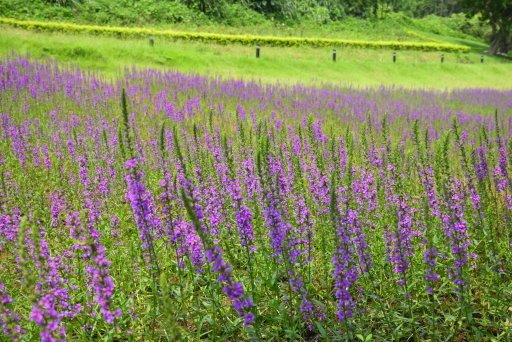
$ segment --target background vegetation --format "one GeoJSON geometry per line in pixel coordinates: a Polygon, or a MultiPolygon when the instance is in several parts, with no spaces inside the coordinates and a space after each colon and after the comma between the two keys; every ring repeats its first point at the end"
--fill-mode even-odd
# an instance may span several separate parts
{"type": "Polygon", "coordinates": [[[331,26],[335,32],[340,22],[347,24],[347,18],[357,19],[357,26],[373,25],[380,20],[390,17],[395,21],[404,22],[409,25],[421,25],[423,20],[414,22],[413,18],[427,18],[428,23],[434,21],[437,27],[447,26],[452,30],[490,41],[489,54],[507,54],[512,44],[512,4],[507,0],[479,1],[457,0],[268,0],[82,0],[0,0],[0,16],[21,19],[56,20],[92,24],[127,25],[136,26],[182,24],[202,27],[221,24],[231,27],[272,27],[281,30],[285,27],[300,27],[301,33],[306,28],[316,28],[320,26],[331,26]]]}
{"type": "Polygon", "coordinates": [[[235,25],[244,24],[260,24],[267,20],[275,20],[291,24],[311,20],[322,23],[343,19],[347,17],[366,18],[381,18],[393,12],[401,12],[411,17],[423,17],[428,15],[447,16],[462,12],[462,7],[459,2],[451,0],[427,0],[423,1],[411,0],[358,0],[354,1],[346,0],[274,0],[120,0],[116,1],[102,0],[2,0],[0,3],[3,14],[7,13],[25,18],[85,20],[97,23],[119,23],[137,25],[189,21],[212,21],[235,25]]]}

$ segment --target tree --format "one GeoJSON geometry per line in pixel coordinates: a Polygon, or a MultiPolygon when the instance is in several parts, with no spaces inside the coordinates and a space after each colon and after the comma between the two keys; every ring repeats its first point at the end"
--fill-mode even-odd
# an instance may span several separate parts
{"type": "Polygon", "coordinates": [[[225,14],[225,10],[226,0],[183,0],[183,3],[189,7],[198,10],[203,13],[209,16],[216,18],[223,18],[225,14]]]}
{"type": "Polygon", "coordinates": [[[507,54],[512,45],[512,0],[461,0],[462,4],[470,15],[480,14],[483,20],[489,21],[492,29],[490,44],[489,53],[494,55],[502,53],[507,54]]]}
{"type": "Polygon", "coordinates": [[[459,0],[420,0],[416,1],[408,1],[408,6],[412,9],[414,14],[421,17],[433,14],[435,15],[444,17],[449,16],[452,14],[461,12],[461,4],[459,0]]]}

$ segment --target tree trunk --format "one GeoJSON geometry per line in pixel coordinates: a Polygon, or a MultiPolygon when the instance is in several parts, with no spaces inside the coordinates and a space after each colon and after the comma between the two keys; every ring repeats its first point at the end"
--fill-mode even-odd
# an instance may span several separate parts
{"type": "Polygon", "coordinates": [[[492,55],[503,54],[507,54],[510,49],[511,45],[511,38],[510,25],[501,25],[494,29],[493,27],[493,32],[491,36],[491,42],[490,47],[488,52],[492,55]]]}

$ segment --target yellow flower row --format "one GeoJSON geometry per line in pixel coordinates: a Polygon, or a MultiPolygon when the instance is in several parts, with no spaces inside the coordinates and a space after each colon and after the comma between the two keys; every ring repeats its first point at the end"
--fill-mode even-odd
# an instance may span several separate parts
{"type": "Polygon", "coordinates": [[[71,33],[81,33],[128,38],[145,38],[150,36],[174,40],[186,40],[207,42],[225,45],[231,44],[254,45],[261,45],[279,47],[308,46],[315,47],[348,47],[401,50],[442,51],[449,52],[467,52],[471,49],[465,46],[445,43],[429,42],[372,41],[351,40],[323,38],[282,37],[247,35],[234,35],[194,32],[184,32],[168,30],[161,30],[146,28],[117,27],[107,26],[86,25],[56,22],[25,21],[7,18],[0,18],[0,23],[20,28],[32,30],[71,33]]]}

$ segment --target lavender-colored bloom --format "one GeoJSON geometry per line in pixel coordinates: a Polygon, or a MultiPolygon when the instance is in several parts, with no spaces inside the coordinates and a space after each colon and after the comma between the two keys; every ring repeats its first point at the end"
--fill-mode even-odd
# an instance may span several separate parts
{"type": "Polygon", "coordinates": [[[412,243],[413,236],[414,234],[412,226],[413,222],[412,215],[408,203],[403,200],[396,199],[398,207],[397,211],[398,221],[396,229],[391,229],[384,232],[385,236],[389,261],[393,267],[393,271],[398,277],[398,283],[403,287],[406,283],[406,274],[411,265],[410,260],[414,253],[414,247],[412,243]]]}
{"type": "Polygon", "coordinates": [[[18,314],[14,311],[12,307],[13,299],[10,297],[4,284],[0,283],[0,334],[2,334],[9,338],[13,341],[19,341],[26,332],[22,327],[20,323],[21,320],[18,314]]]}
{"type": "Polygon", "coordinates": [[[424,168],[419,168],[420,180],[424,188],[425,194],[427,198],[430,213],[435,217],[440,217],[439,206],[439,200],[435,190],[435,185],[433,171],[432,167],[428,166],[424,168]]]}
{"type": "Polygon", "coordinates": [[[473,153],[474,166],[476,175],[479,180],[482,180],[488,177],[488,166],[486,157],[484,151],[483,147],[478,147],[473,153]]]}
{"type": "Polygon", "coordinates": [[[135,168],[137,164],[136,158],[125,162],[125,168],[129,171],[125,178],[128,187],[126,197],[132,209],[139,232],[142,244],[142,248],[146,250],[145,255],[148,268],[158,268],[154,247],[154,242],[155,236],[164,234],[159,218],[156,212],[156,207],[154,203],[153,198],[150,192],[141,181],[143,175],[135,168]]]}
{"type": "Polygon", "coordinates": [[[464,217],[465,209],[464,199],[462,183],[456,179],[452,179],[450,183],[449,198],[446,204],[448,212],[443,214],[443,230],[445,235],[449,242],[451,252],[453,256],[453,266],[449,268],[449,275],[455,285],[460,297],[468,280],[464,277],[464,272],[471,256],[469,252],[470,242],[470,236],[467,223],[464,217]]]}
{"type": "Polygon", "coordinates": [[[354,252],[347,220],[346,218],[336,223],[337,227],[337,244],[333,259],[333,263],[334,269],[333,273],[335,293],[334,294],[337,301],[337,316],[340,321],[344,321],[352,317],[356,303],[351,293],[351,290],[353,286],[358,279],[359,275],[358,269],[355,265],[354,252]]]}
{"type": "Polygon", "coordinates": [[[329,197],[330,188],[329,181],[326,175],[322,173],[318,166],[312,161],[308,166],[306,171],[308,174],[308,179],[310,183],[310,190],[314,197],[315,202],[319,204],[319,210],[327,215],[330,205],[330,195],[329,197]]]}
{"type": "Polygon", "coordinates": [[[0,213],[0,252],[5,248],[4,245],[13,243],[17,240],[18,235],[20,220],[19,212],[14,210],[12,214],[4,214],[0,213]]]}
{"type": "Polygon", "coordinates": [[[190,200],[193,219],[196,232],[201,239],[205,249],[204,251],[207,262],[211,264],[213,272],[218,273],[218,280],[223,286],[223,291],[230,299],[234,308],[238,313],[240,317],[244,319],[244,325],[247,326],[253,324],[255,317],[251,310],[254,305],[251,298],[246,296],[242,283],[236,282],[232,274],[232,266],[223,259],[223,251],[221,247],[213,244],[207,230],[204,227],[204,217],[201,204],[200,206],[198,199],[194,194],[194,188],[192,182],[185,178],[182,178],[181,181],[183,189],[185,202],[190,200]]]}
{"type": "Polygon", "coordinates": [[[289,257],[292,264],[299,263],[303,265],[309,264],[312,260],[314,230],[313,223],[313,216],[305,200],[304,196],[295,194],[291,197],[295,200],[295,223],[291,239],[289,239],[289,257]]]}
{"type": "Polygon", "coordinates": [[[65,210],[67,203],[62,197],[63,197],[61,193],[59,192],[54,192],[56,193],[51,193],[49,197],[50,201],[51,219],[51,223],[52,227],[57,227],[59,224],[59,218],[61,213],[65,210]]]}
{"type": "Polygon", "coordinates": [[[436,247],[426,249],[424,254],[423,261],[426,266],[424,279],[427,283],[427,287],[426,289],[427,293],[432,294],[433,292],[433,285],[440,280],[439,274],[435,271],[437,263],[438,251],[436,247]]]}
{"type": "Polygon", "coordinates": [[[352,236],[352,241],[358,257],[361,272],[365,273],[369,271],[369,270],[372,265],[372,261],[366,238],[363,231],[363,225],[361,221],[358,213],[356,210],[348,209],[346,213],[346,219],[348,227],[352,236]]]}
{"type": "Polygon", "coordinates": [[[498,149],[499,156],[497,165],[494,170],[494,174],[496,185],[497,190],[502,196],[508,208],[512,211],[512,180],[509,175],[507,168],[508,164],[507,159],[507,152],[504,146],[498,149]]]}
{"type": "Polygon", "coordinates": [[[205,204],[204,211],[205,217],[208,223],[208,228],[211,236],[215,237],[215,242],[218,243],[219,241],[217,237],[221,234],[220,230],[222,225],[225,225],[225,219],[223,213],[224,199],[221,194],[218,190],[217,186],[211,181],[210,181],[208,186],[200,187],[199,190],[201,192],[200,197],[205,204]]]}
{"type": "Polygon", "coordinates": [[[401,286],[405,286],[407,281],[407,272],[411,266],[411,259],[414,254],[413,238],[420,234],[413,229],[413,218],[415,211],[410,205],[407,196],[398,191],[396,183],[396,169],[394,165],[389,164],[387,167],[387,176],[385,186],[388,193],[386,196],[390,210],[396,217],[396,223],[388,227],[384,232],[387,250],[387,258],[392,267],[393,272],[397,275],[397,281],[401,286]]]}
{"type": "Polygon", "coordinates": [[[242,170],[243,174],[242,179],[247,194],[247,198],[259,198],[260,189],[260,185],[256,176],[256,167],[252,158],[248,159],[242,161],[242,170]]]}
{"type": "Polygon", "coordinates": [[[79,314],[82,310],[81,304],[73,304],[68,285],[68,280],[60,274],[66,268],[60,256],[51,256],[43,230],[41,230],[39,244],[39,261],[45,260],[44,264],[39,269],[39,279],[35,291],[38,301],[33,305],[30,318],[39,326],[42,328],[40,335],[41,341],[47,341],[49,342],[66,340],[66,319],[70,319],[79,314]]]}
{"type": "Polygon", "coordinates": [[[101,215],[100,202],[99,204],[98,197],[94,192],[95,185],[90,178],[88,169],[89,163],[87,159],[80,155],[77,158],[79,166],[79,178],[82,184],[83,188],[82,192],[83,196],[84,207],[88,210],[88,216],[87,225],[89,229],[93,234],[95,239],[98,239],[98,234],[95,228],[98,222],[101,215]]]}
{"type": "Polygon", "coordinates": [[[256,247],[253,245],[254,241],[254,233],[252,223],[252,215],[249,209],[245,205],[241,205],[239,209],[235,214],[236,223],[238,228],[240,238],[240,242],[243,247],[249,247],[252,251],[256,247]]]}
{"type": "Polygon", "coordinates": [[[222,249],[218,246],[214,246],[206,249],[205,253],[207,261],[212,265],[212,270],[218,274],[218,281],[223,284],[223,291],[231,301],[235,309],[244,320],[244,325],[251,325],[255,319],[254,315],[250,310],[254,305],[251,299],[245,296],[244,286],[240,282],[236,282],[232,276],[231,265],[225,262],[222,256],[222,249]]]}
{"type": "Polygon", "coordinates": [[[113,324],[116,318],[121,316],[121,309],[112,309],[112,302],[115,286],[112,278],[110,275],[110,262],[107,257],[105,247],[99,242],[99,238],[96,237],[97,231],[86,230],[81,223],[79,212],[72,212],[66,219],[66,224],[70,231],[70,237],[80,242],[73,245],[73,249],[77,255],[80,255],[82,260],[86,263],[85,268],[87,278],[86,278],[89,295],[94,298],[93,304],[99,306],[102,317],[109,324],[113,324]]]}
{"type": "Polygon", "coordinates": [[[266,224],[269,229],[269,235],[273,251],[273,257],[277,258],[278,262],[282,263],[284,259],[285,240],[288,233],[291,229],[291,225],[283,220],[279,206],[279,203],[275,195],[270,192],[267,195],[267,205],[264,211],[264,215],[266,224]]]}
{"type": "Polygon", "coordinates": [[[171,238],[171,242],[176,245],[178,256],[178,265],[181,269],[185,267],[183,260],[184,257],[189,257],[192,265],[197,272],[202,272],[202,268],[204,264],[203,244],[200,238],[194,229],[193,225],[189,222],[178,220],[175,223],[175,228],[173,236],[171,238]]]}
{"type": "Polygon", "coordinates": [[[121,317],[121,310],[119,309],[112,310],[112,300],[115,287],[112,279],[109,273],[110,263],[105,254],[105,250],[104,245],[92,243],[90,246],[90,264],[85,267],[89,278],[89,285],[94,295],[95,303],[99,305],[101,314],[106,322],[113,325],[115,319],[121,317]]]}

